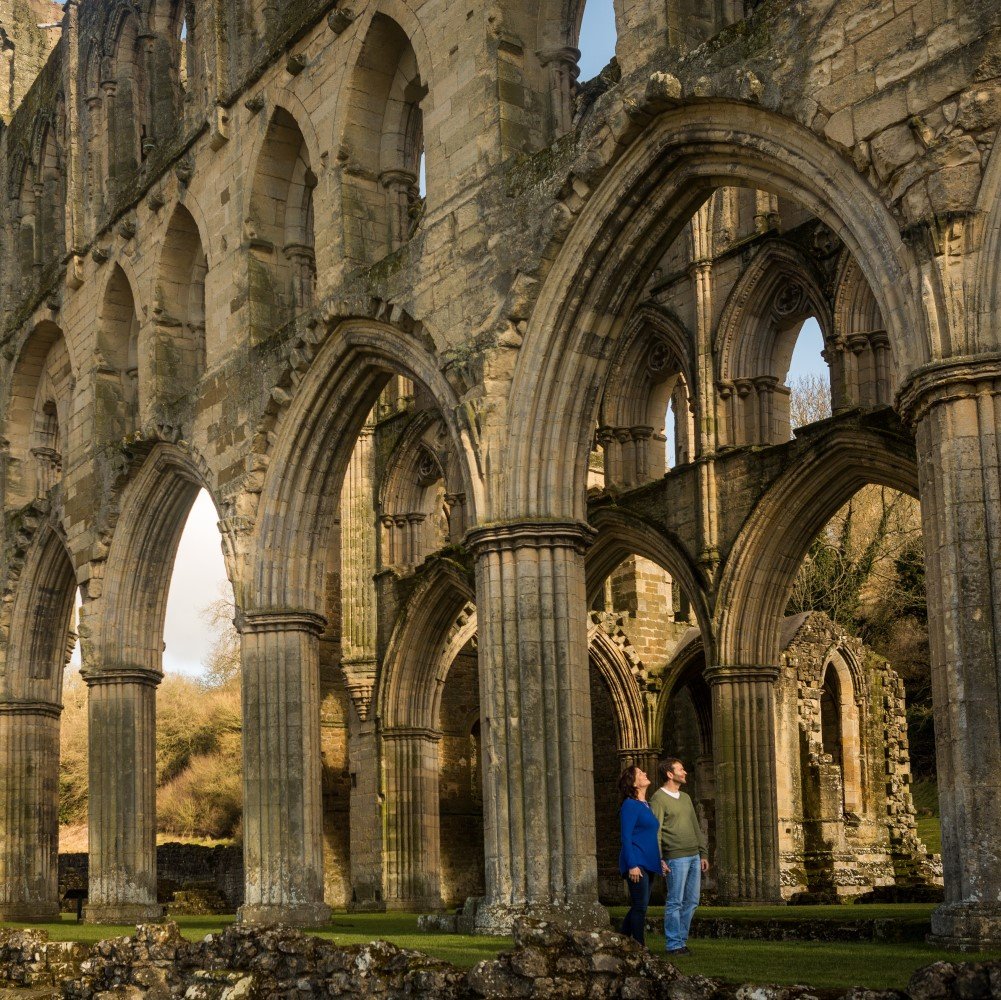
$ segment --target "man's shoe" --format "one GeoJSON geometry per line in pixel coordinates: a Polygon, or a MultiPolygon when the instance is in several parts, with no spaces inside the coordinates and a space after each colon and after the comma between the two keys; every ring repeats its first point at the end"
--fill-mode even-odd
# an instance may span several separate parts
{"type": "Polygon", "coordinates": [[[685,955],[689,954],[687,947],[682,947],[684,948],[669,950],[667,951],[667,955],[672,956],[681,955],[685,955]]]}

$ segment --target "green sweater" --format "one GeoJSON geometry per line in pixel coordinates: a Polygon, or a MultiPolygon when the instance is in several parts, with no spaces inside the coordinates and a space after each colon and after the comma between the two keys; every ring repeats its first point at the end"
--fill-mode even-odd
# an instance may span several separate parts
{"type": "Polygon", "coordinates": [[[699,854],[704,859],[707,855],[707,844],[690,797],[682,791],[676,800],[660,787],[649,800],[651,809],[660,826],[660,841],[663,857],[667,860],[699,854]]]}

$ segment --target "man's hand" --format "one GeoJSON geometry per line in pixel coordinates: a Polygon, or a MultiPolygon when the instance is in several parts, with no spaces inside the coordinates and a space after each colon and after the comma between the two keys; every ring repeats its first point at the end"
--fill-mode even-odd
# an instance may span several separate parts
{"type": "Polygon", "coordinates": [[[709,863],[707,858],[701,858],[701,871],[704,875],[709,869],[709,863]]]}
{"type": "Polygon", "coordinates": [[[628,874],[629,878],[632,882],[637,883],[641,880],[642,874],[641,870],[639,866],[637,866],[629,870],[628,874]]]}
{"type": "Polygon", "coordinates": [[[661,865],[662,869],[662,873],[665,877],[670,874],[670,869],[666,860],[662,860],[661,865]]]}

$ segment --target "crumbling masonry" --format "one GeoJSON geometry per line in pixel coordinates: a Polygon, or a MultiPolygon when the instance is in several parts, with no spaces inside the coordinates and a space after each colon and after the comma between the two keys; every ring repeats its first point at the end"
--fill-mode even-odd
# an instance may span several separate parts
{"type": "Polygon", "coordinates": [[[41,919],[55,914],[60,684],[77,590],[90,723],[90,920],[122,922],[156,917],[154,736],[165,602],[178,538],[199,488],[213,495],[243,646],[245,922],[315,924],[331,906],[435,908],[482,888],[479,927],[502,930],[526,910],[581,925],[601,923],[598,858],[607,858],[609,809],[600,792],[623,761],[648,762],[690,733],[701,800],[710,801],[718,898],[761,903],[822,884],[836,892],[931,870],[913,837],[895,677],[826,623],[784,620],[791,583],[813,537],[858,488],[874,482],[920,497],[926,556],[946,900],[932,919],[936,936],[951,944],[1001,942],[1001,466],[1001,153],[992,151],[1001,115],[1001,8],[992,0],[616,1],[617,59],[594,81],[576,80],[581,2],[481,3],[66,0],[58,42],[0,137],[3,597],[0,603],[0,917],[41,919]],[[791,433],[786,375],[798,329],[811,315],[824,332],[834,416],[791,433]]]}

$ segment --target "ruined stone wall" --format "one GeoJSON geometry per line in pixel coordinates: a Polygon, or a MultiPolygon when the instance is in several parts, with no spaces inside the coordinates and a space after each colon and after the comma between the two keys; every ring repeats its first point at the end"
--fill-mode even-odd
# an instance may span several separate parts
{"type": "Polygon", "coordinates": [[[9,120],[29,89],[60,38],[63,15],[62,5],[46,0],[5,0],[0,6],[0,53],[2,57],[0,68],[0,115],[5,123],[9,120]]]}
{"type": "MultiPolygon", "coordinates": [[[[997,723],[973,707],[996,703],[997,671],[980,663],[998,617],[991,573],[950,568],[989,564],[996,422],[990,405],[998,365],[996,133],[1000,116],[997,5],[977,0],[767,2],[705,22],[687,6],[632,2],[619,9],[617,66],[580,92],[573,86],[577,15],[557,5],[254,4],[188,5],[185,46],[181,5],[160,0],[137,11],[88,0],[67,6],[62,38],[0,137],[0,313],[4,533],[0,684],[5,720],[18,734],[58,711],[60,675],[53,650],[32,644],[30,623],[80,586],[84,669],[112,722],[98,745],[121,758],[136,719],[151,719],[170,561],[196,487],[212,492],[243,631],[248,736],[293,741],[294,755],[246,755],[249,917],[322,915],[322,895],[350,900],[363,878],[346,844],[353,824],[328,822],[327,867],[317,847],[325,810],[334,817],[375,746],[352,746],[351,710],[377,726],[379,676],[352,709],[338,649],[336,506],[354,442],[389,382],[421,383],[442,418],[451,477],[461,483],[468,518],[449,540],[467,577],[430,593],[445,605],[476,576],[484,716],[504,714],[501,692],[520,696],[518,735],[491,729],[483,797],[517,801],[525,838],[495,829],[485,860],[493,927],[511,924],[527,844],[546,841],[568,864],[540,875],[544,895],[582,922],[595,917],[587,715],[587,527],[605,511],[609,543],[670,562],[707,634],[714,708],[742,724],[740,744],[715,738],[720,816],[731,835],[718,841],[726,893],[759,901],[778,893],[774,683],[787,582],[819,526],[870,477],[923,495],[933,613],[937,695],[942,720],[966,719],[941,745],[949,763],[945,829],[957,906],[997,898],[995,838],[965,827],[966,800],[996,791],[997,723]],[[841,418],[786,443],[774,322],[843,304],[841,418]],[[723,253],[714,295],[714,230],[760,236],[776,217],[784,234],[811,230],[833,284],[792,282],[785,258],[723,253]],[[644,447],[660,447],[649,410],[682,375],[691,401],[686,460],[665,479],[644,473],[644,447]],[[588,507],[584,492],[600,409],[619,405],[626,474],[588,507]],[[654,294],[659,279],[688,268],[677,318],[654,294]],[[712,222],[713,190],[747,188],[728,221],[712,222]],[[723,378],[726,345],[742,344],[757,367],[723,378]],[[743,745],[761,756],[757,777],[736,766],[743,745]],[[546,786],[527,795],[519,760],[546,786]],[[284,841],[266,819],[295,814],[284,841]],[[768,859],[765,874],[736,870],[749,857],[768,859]],[[726,423],[738,397],[761,406],[726,423]],[[268,865],[276,851],[296,854],[298,865],[268,865]],[[417,190],[422,152],[428,192],[417,190]]],[[[130,766],[95,774],[94,798],[109,805],[92,840],[99,885],[151,888],[151,824],[124,804],[150,801],[149,732],[130,766]],[[139,844],[123,859],[111,844],[139,844]]],[[[378,576],[376,660],[389,648],[422,544],[378,576]]],[[[408,691],[419,708],[436,673],[427,664],[455,623],[425,607],[408,691]]],[[[432,797],[433,718],[404,735],[410,795],[432,797]]],[[[147,916],[155,900],[115,900],[116,915],[147,916]]],[[[378,826],[374,783],[355,840],[378,826]]],[[[4,771],[19,790],[29,779],[14,752],[4,771]]],[[[401,867],[420,897],[420,855],[401,867]]],[[[20,830],[2,843],[49,842],[20,830]]],[[[367,899],[379,892],[369,864],[367,899]]]]}

